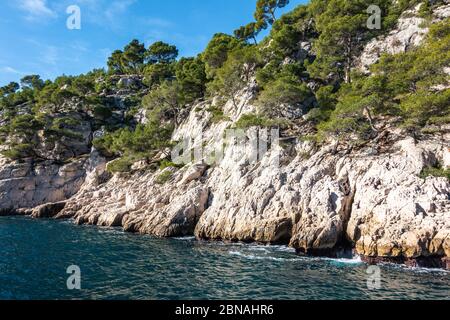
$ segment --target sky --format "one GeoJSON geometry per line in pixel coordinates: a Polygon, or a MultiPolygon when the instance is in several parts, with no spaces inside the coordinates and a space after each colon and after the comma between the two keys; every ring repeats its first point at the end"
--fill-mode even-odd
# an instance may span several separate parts
{"type": "MultiPolygon", "coordinates": [[[[212,36],[218,32],[231,33],[238,27],[252,21],[256,0],[9,0],[1,0],[0,15],[0,87],[12,81],[19,81],[24,75],[39,74],[44,79],[53,79],[62,74],[75,75],[87,72],[95,68],[105,67],[108,56],[116,49],[121,49],[133,39],[138,39],[147,46],[156,41],[164,41],[177,46],[181,56],[194,56],[204,50],[212,36]],[[70,15],[66,11],[70,5],[79,6],[81,14],[81,30],[68,29],[66,23],[70,15]]],[[[289,6],[280,10],[278,14],[291,10],[306,0],[291,0],[289,6]]]]}

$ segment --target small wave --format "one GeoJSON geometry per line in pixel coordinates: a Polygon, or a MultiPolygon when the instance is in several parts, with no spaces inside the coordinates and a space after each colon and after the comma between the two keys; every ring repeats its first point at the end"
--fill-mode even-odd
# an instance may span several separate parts
{"type": "Polygon", "coordinates": [[[194,236],[187,236],[185,237],[176,237],[172,238],[175,240],[184,241],[191,241],[196,240],[196,237],[194,236]]]}
{"type": "Polygon", "coordinates": [[[63,219],[59,220],[55,220],[60,224],[63,225],[67,225],[74,226],[75,224],[74,225],[74,220],[70,219],[63,219]]]}
{"type": "Polygon", "coordinates": [[[325,258],[319,258],[319,260],[325,260],[330,261],[341,264],[349,264],[354,265],[363,264],[361,257],[357,256],[356,256],[352,258],[329,258],[323,257],[325,258]]]}
{"type": "Polygon", "coordinates": [[[277,251],[284,252],[292,253],[296,253],[296,250],[294,248],[286,246],[281,246],[282,245],[278,246],[270,246],[270,248],[272,248],[277,251]]]}
{"type": "Polygon", "coordinates": [[[450,274],[450,270],[435,268],[417,267],[413,267],[402,264],[388,263],[382,263],[379,265],[384,265],[394,269],[400,269],[404,271],[415,273],[428,274],[437,274],[448,275],[450,274]]]}
{"type": "Polygon", "coordinates": [[[248,246],[250,247],[246,248],[247,249],[250,251],[261,252],[269,253],[270,251],[267,247],[261,246],[248,246]]]}
{"type": "Polygon", "coordinates": [[[303,260],[300,258],[285,258],[269,256],[257,256],[250,254],[246,254],[241,252],[235,251],[229,251],[229,254],[232,255],[241,257],[246,259],[255,260],[263,260],[282,261],[298,261],[303,260]]]}
{"type": "Polygon", "coordinates": [[[435,274],[437,273],[449,275],[450,274],[450,270],[440,269],[436,268],[432,268],[414,267],[405,267],[408,269],[418,273],[431,273],[435,274]]]}

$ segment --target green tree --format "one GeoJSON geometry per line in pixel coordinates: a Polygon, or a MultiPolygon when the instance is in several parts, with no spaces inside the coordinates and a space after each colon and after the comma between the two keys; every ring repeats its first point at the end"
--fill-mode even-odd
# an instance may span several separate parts
{"type": "Polygon", "coordinates": [[[170,45],[161,41],[152,44],[146,52],[145,54],[147,62],[152,64],[157,63],[169,63],[174,62],[178,55],[178,50],[175,45],[170,45]]]}
{"type": "Polygon", "coordinates": [[[39,75],[27,75],[20,80],[22,88],[28,88],[33,89],[40,90],[42,89],[44,85],[44,81],[41,79],[39,75]]]}
{"type": "Polygon", "coordinates": [[[226,34],[220,33],[215,34],[205,50],[202,55],[202,58],[206,65],[207,74],[210,79],[214,77],[215,70],[221,68],[227,59],[229,53],[235,49],[243,46],[243,42],[239,40],[232,36],[226,34]]]}
{"type": "Polygon", "coordinates": [[[165,82],[155,89],[151,91],[148,95],[143,98],[142,105],[147,109],[147,116],[153,119],[158,119],[158,121],[170,122],[174,122],[177,127],[181,121],[180,114],[184,107],[184,99],[180,84],[176,80],[171,82],[165,82]]]}
{"type": "Polygon", "coordinates": [[[258,34],[262,31],[262,25],[258,23],[254,22],[253,22],[243,26],[236,30],[234,32],[235,37],[240,40],[244,41],[248,41],[251,39],[253,40],[255,45],[257,44],[257,38],[258,34]]]}
{"type": "Polygon", "coordinates": [[[429,122],[447,123],[450,118],[450,90],[448,86],[450,81],[446,68],[450,63],[450,18],[430,27],[430,31],[424,44],[407,52],[392,55],[384,54],[378,63],[371,67],[372,75],[369,77],[355,73],[353,83],[342,86],[337,94],[338,104],[328,120],[319,126],[322,133],[346,137],[353,135],[368,138],[372,134],[377,133],[377,118],[381,115],[389,116],[396,115],[402,118],[404,127],[415,133],[429,122]]]}
{"type": "Polygon", "coordinates": [[[182,92],[183,97],[183,101],[186,105],[195,101],[195,100],[204,96],[206,89],[207,78],[206,73],[205,64],[200,57],[195,58],[183,58],[177,63],[176,68],[176,78],[182,92]]]}
{"type": "Polygon", "coordinates": [[[82,75],[75,78],[72,83],[72,90],[77,94],[82,97],[86,96],[86,95],[95,91],[95,84],[94,80],[87,76],[82,75]]]}
{"type": "Polygon", "coordinates": [[[230,52],[228,58],[221,68],[217,70],[216,78],[208,85],[208,92],[212,95],[217,93],[228,99],[230,98],[236,108],[238,104],[237,98],[239,94],[249,83],[255,69],[256,69],[260,62],[259,56],[257,52],[257,48],[253,46],[246,46],[246,47],[235,49],[234,51],[230,52]]]}
{"type": "Polygon", "coordinates": [[[115,50],[112,54],[108,59],[107,64],[108,67],[110,72],[114,74],[124,74],[123,59],[124,54],[122,50],[115,50]]]}
{"type": "Polygon", "coordinates": [[[351,83],[351,71],[356,57],[361,50],[366,40],[375,33],[367,28],[367,23],[368,15],[366,11],[369,6],[374,4],[373,0],[332,0],[328,1],[318,0],[312,0],[311,5],[311,10],[315,18],[316,28],[321,33],[314,45],[317,57],[313,64],[308,69],[313,76],[321,79],[338,81],[342,79],[347,83],[351,83]]]}
{"type": "Polygon", "coordinates": [[[292,77],[286,76],[277,79],[267,85],[267,87],[261,94],[258,99],[258,104],[262,113],[267,116],[272,117],[277,117],[282,116],[279,111],[280,106],[290,106],[299,107],[308,99],[312,97],[312,93],[305,83],[302,82],[292,77]]]}
{"type": "Polygon", "coordinates": [[[176,63],[157,63],[153,64],[149,64],[145,66],[144,71],[144,83],[151,88],[160,84],[166,81],[171,81],[175,79],[175,69],[176,63]]]}
{"type": "Polygon", "coordinates": [[[139,42],[138,40],[134,39],[124,48],[123,54],[122,63],[126,71],[131,72],[139,72],[142,68],[144,61],[146,52],[145,45],[139,42]]]}
{"type": "Polygon", "coordinates": [[[271,25],[277,20],[276,15],[276,10],[284,7],[288,5],[290,1],[288,0],[258,0],[256,6],[256,10],[254,16],[256,20],[260,27],[264,29],[271,25]]]}
{"type": "Polygon", "coordinates": [[[10,82],[9,84],[0,88],[0,92],[1,96],[10,95],[8,94],[13,94],[20,89],[20,85],[18,83],[14,82],[10,82]]]}

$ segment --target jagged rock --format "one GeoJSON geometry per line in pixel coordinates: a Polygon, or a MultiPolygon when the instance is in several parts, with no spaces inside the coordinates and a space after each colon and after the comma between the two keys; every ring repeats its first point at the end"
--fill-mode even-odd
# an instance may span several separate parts
{"type": "Polygon", "coordinates": [[[124,76],[121,76],[117,83],[117,86],[121,88],[125,88],[140,87],[142,86],[142,77],[138,75],[128,75],[124,76]]]}
{"type": "Polygon", "coordinates": [[[185,174],[181,182],[181,184],[185,185],[190,183],[192,181],[199,179],[204,173],[208,167],[208,166],[202,163],[191,166],[185,174]]]}
{"type": "MultiPolygon", "coordinates": [[[[379,145],[352,152],[332,141],[326,146],[318,149],[310,142],[294,142],[297,156],[275,144],[256,163],[250,163],[244,155],[246,148],[234,143],[226,149],[222,160],[209,168],[202,164],[189,164],[179,170],[172,168],[164,169],[171,174],[169,181],[161,185],[158,179],[162,172],[139,171],[129,175],[115,175],[109,180],[88,179],[79,193],[69,201],[64,209],[58,214],[59,218],[73,217],[77,223],[123,227],[127,231],[145,233],[163,237],[195,234],[198,238],[270,243],[288,243],[299,251],[311,254],[332,255],[343,247],[353,244],[357,253],[369,259],[373,258],[424,264],[423,260],[440,261],[449,254],[450,188],[448,179],[430,177],[425,180],[419,177],[424,168],[444,161],[450,139],[447,133],[437,139],[429,136],[420,141],[405,137],[401,130],[390,130],[388,124],[378,140],[393,144],[388,147],[379,145]]],[[[228,127],[228,123],[208,124],[206,102],[201,102],[174,133],[174,140],[191,137],[188,149],[201,145],[214,145],[228,127]],[[199,133],[204,139],[192,139],[199,133]]],[[[244,105],[250,96],[244,96],[240,108],[224,107],[229,119],[238,119],[243,113],[252,112],[252,108],[244,105]]]]}
{"type": "Polygon", "coordinates": [[[448,179],[430,177],[425,180],[418,177],[418,173],[425,167],[429,165],[430,157],[429,144],[416,144],[409,139],[399,143],[400,149],[397,154],[384,155],[370,160],[366,159],[366,164],[359,162],[359,168],[354,164],[341,162],[342,170],[349,172],[350,180],[357,186],[350,219],[348,224],[347,233],[349,239],[355,243],[357,252],[365,256],[396,257],[412,258],[447,255],[449,248],[444,239],[450,230],[450,185],[448,179]]]}
{"type": "MultiPolygon", "coordinates": [[[[418,4],[415,8],[405,11],[400,18],[396,28],[390,31],[388,35],[374,39],[367,44],[361,55],[357,64],[358,68],[365,72],[368,72],[371,65],[377,62],[383,53],[395,54],[407,51],[421,44],[423,40],[428,32],[428,28],[425,27],[425,19],[418,16],[418,12],[421,4],[418,4]]],[[[434,14],[435,22],[450,17],[450,5],[447,4],[434,10],[434,14]]]]}
{"type": "Polygon", "coordinates": [[[23,162],[10,162],[0,156],[0,210],[28,208],[33,208],[43,204],[59,202],[67,199],[76,194],[84,182],[86,173],[86,157],[80,158],[64,165],[57,164],[52,161],[35,162],[30,159],[23,162]]]}
{"type": "Polygon", "coordinates": [[[66,207],[56,218],[66,218],[73,217],[78,224],[89,224],[105,226],[122,226],[126,231],[150,234],[162,237],[191,235],[198,220],[206,207],[209,193],[207,187],[203,186],[197,181],[192,180],[188,182],[180,183],[186,175],[186,168],[178,171],[173,170],[173,184],[160,185],[157,178],[162,173],[142,172],[136,172],[132,176],[122,175],[116,175],[107,182],[99,185],[85,185],[76,196],[69,200],[66,207]]]}
{"type": "Polygon", "coordinates": [[[69,117],[78,123],[77,124],[65,129],[69,130],[75,134],[74,136],[64,136],[57,140],[49,139],[46,137],[44,131],[38,132],[38,138],[39,140],[37,144],[36,153],[39,158],[62,162],[72,158],[89,154],[92,137],[92,130],[91,123],[83,118],[81,115],[75,112],[71,112],[67,114],[55,116],[56,118],[61,117],[69,117]]]}
{"type": "MultiPolygon", "coordinates": [[[[271,143],[269,150],[255,161],[248,160],[248,147],[230,142],[221,159],[218,155],[211,164],[208,160],[209,152],[202,153],[202,159],[189,159],[185,167],[151,171],[146,162],[135,163],[133,173],[110,175],[106,169],[107,163],[94,148],[89,157],[79,158],[63,165],[50,161],[38,163],[28,160],[22,163],[8,161],[0,157],[0,214],[13,212],[41,217],[72,218],[79,224],[122,227],[126,231],[149,234],[161,237],[193,235],[201,239],[218,239],[236,241],[289,244],[299,251],[309,254],[333,255],[343,247],[353,247],[367,262],[388,261],[400,262],[412,265],[449,265],[450,249],[450,183],[447,178],[429,177],[425,179],[419,177],[424,168],[441,164],[445,168],[449,167],[450,134],[448,130],[438,135],[423,135],[420,141],[407,136],[402,130],[394,127],[386,120],[376,139],[360,150],[330,140],[323,147],[296,138],[289,138],[290,147],[285,148],[279,143],[271,143]]],[[[183,150],[194,150],[200,147],[213,150],[222,145],[226,131],[245,114],[253,113],[258,109],[252,104],[257,92],[254,78],[248,87],[243,89],[235,101],[227,101],[222,109],[227,120],[212,124],[210,106],[218,106],[219,100],[202,101],[195,105],[172,136],[173,141],[188,141],[183,150]]],[[[401,52],[420,42],[427,30],[420,29],[421,18],[405,15],[391,34],[369,43],[360,62],[363,68],[376,61],[382,51],[401,52]]],[[[110,96],[116,108],[126,110],[123,98],[131,91],[127,88],[110,96]]],[[[50,145],[42,149],[61,153],[63,146],[50,145]]],[[[117,77],[122,86],[129,87],[134,80],[117,77]]],[[[448,10],[443,9],[436,16],[446,16],[448,10]]],[[[305,51],[311,50],[307,44],[300,44],[305,51]]],[[[167,156],[165,152],[157,156],[159,160],[167,156]]],[[[83,152],[78,147],[73,153],[83,152]]]]}
{"type": "Polygon", "coordinates": [[[31,216],[35,218],[52,218],[56,216],[60,211],[64,209],[66,203],[67,202],[63,201],[61,202],[44,204],[33,209],[31,213],[31,216]]]}

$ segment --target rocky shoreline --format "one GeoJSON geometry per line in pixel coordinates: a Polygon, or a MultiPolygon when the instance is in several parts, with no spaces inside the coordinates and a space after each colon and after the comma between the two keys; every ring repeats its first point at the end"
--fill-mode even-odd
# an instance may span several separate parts
{"type": "MultiPolygon", "coordinates": [[[[287,132],[254,163],[246,157],[247,146],[234,141],[228,142],[220,161],[210,164],[205,157],[198,161],[190,161],[182,167],[171,165],[163,169],[154,168],[145,161],[135,162],[130,173],[110,174],[107,168],[110,163],[91,147],[93,136],[101,136],[102,132],[92,132],[89,124],[81,121],[78,130],[83,133],[81,142],[66,141],[65,145],[43,143],[43,155],[51,154],[53,160],[12,162],[0,156],[0,215],[29,215],[36,218],[72,219],[77,224],[120,227],[125,231],[163,237],[195,236],[199,239],[288,245],[305,255],[336,257],[341,251],[352,251],[368,263],[392,262],[414,266],[450,268],[450,182],[448,178],[421,174],[428,168],[450,169],[450,126],[444,124],[435,126],[420,136],[410,134],[399,127],[395,118],[381,117],[376,122],[376,136],[357,148],[349,144],[330,139],[321,145],[308,140],[308,124],[299,118],[298,132],[287,132]],[[64,161],[57,157],[65,154],[64,161]]],[[[254,113],[258,108],[252,104],[256,95],[256,84],[253,78],[237,97],[223,106],[223,121],[213,121],[213,110],[217,110],[220,98],[199,101],[183,116],[184,120],[173,133],[172,141],[190,141],[185,150],[215,149],[224,142],[216,138],[225,136],[226,130],[233,127],[242,116],[254,113]]],[[[386,51],[401,52],[410,46],[420,43],[427,32],[419,27],[423,21],[407,15],[388,36],[369,43],[360,60],[360,68],[365,69],[386,51]]],[[[129,87],[110,97],[121,114],[129,87]]],[[[254,127],[247,131],[247,141],[254,135],[265,135],[263,129],[254,127]]],[[[450,8],[447,4],[435,14],[441,19],[449,16],[450,8]]],[[[120,79],[125,88],[128,83],[139,84],[139,76],[120,79]]],[[[156,160],[169,160],[166,152],[156,160]]],[[[286,110],[286,114],[295,114],[295,110],[286,110]]],[[[146,122],[144,116],[137,122],[146,122]]]]}
{"type": "MultiPolygon", "coordinates": [[[[270,149],[258,163],[251,165],[228,158],[236,154],[238,146],[231,146],[220,165],[209,166],[201,163],[186,166],[180,169],[170,167],[163,170],[151,171],[144,165],[131,173],[110,175],[106,172],[107,162],[94,151],[85,162],[85,177],[78,190],[72,189],[70,198],[58,192],[47,196],[55,200],[36,206],[35,199],[44,191],[37,187],[24,190],[21,197],[16,199],[16,208],[7,208],[11,192],[2,190],[18,190],[25,180],[38,187],[43,176],[36,175],[0,180],[2,215],[11,214],[29,215],[35,218],[73,219],[75,223],[101,226],[122,227],[124,231],[164,237],[195,236],[199,239],[291,245],[298,253],[314,256],[336,257],[344,251],[352,251],[368,263],[390,262],[422,267],[449,268],[450,244],[450,184],[447,178],[419,177],[423,169],[448,159],[448,135],[442,140],[432,138],[418,141],[387,129],[384,135],[389,143],[389,152],[374,151],[375,144],[354,152],[334,143],[316,150],[307,142],[297,141],[295,154],[280,146],[270,149]],[[280,166],[274,166],[270,160],[277,153],[280,157],[280,166]],[[165,172],[170,172],[170,178],[162,184],[158,179],[165,172]]],[[[192,122],[188,119],[180,129],[196,133],[192,122]]],[[[73,185],[72,179],[66,179],[65,189],[73,185]]],[[[212,127],[212,136],[223,128],[212,127]]],[[[11,170],[8,165],[0,171],[11,170]]],[[[195,117],[207,120],[203,115],[195,117]]]]}
{"type": "MultiPolygon", "coordinates": [[[[295,249],[297,255],[313,257],[320,257],[336,259],[345,258],[350,258],[357,256],[365,263],[369,265],[388,264],[393,264],[404,265],[413,268],[420,268],[439,269],[450,270],[450,258],[446,256],[433,256],[409,258],[402,256],[395,257],[367,256],[359,254],[349,243],[348,245],[326,250],[310,250],[306,253],[303,249],[295,249]]],[[[28,216],[37,219],[52,219],[56,217],[58,213],[64,209],[66,202],[57,202],[59,203],[46,204],[34,209],[21,209],[4,211],[0,213],[0,217],[4,216],[28,216]]],[[[196,237],[198,240],[209,241],[226,241],[234,242],[226,239],[212,239],[196,237]]],[[[286,241],[272,242],[271,245],[287,245],[286,241]]],[[[75,224],[84,225],[84,221],[74,221],[75,224]]],[[[120,227],[120,224],[114,223],[109,227],[120,227]]],[[[135,232],[132,230],[128,230],[124,229],[124,232],[135,232]]],[[[256,243],[251,240],[246,243],[256,243]]],[[[268,243],[261,243],[262,246],[268,243]]]]}

